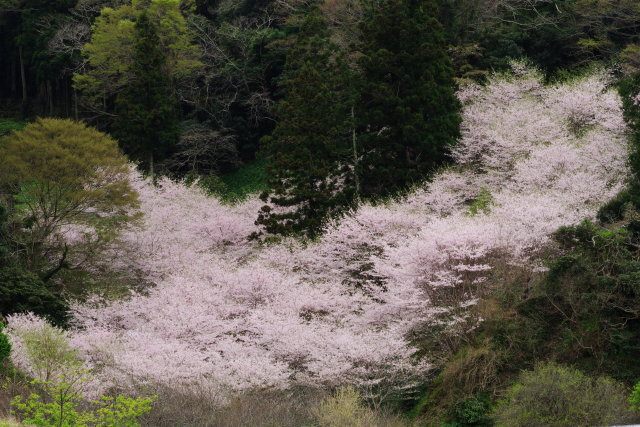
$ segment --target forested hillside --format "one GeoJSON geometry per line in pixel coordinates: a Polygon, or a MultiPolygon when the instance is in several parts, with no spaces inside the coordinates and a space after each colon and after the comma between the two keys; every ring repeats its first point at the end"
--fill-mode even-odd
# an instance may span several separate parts
{"type": "Polygon", "coordinates": [[[0,0],[0,425],[299,426],[586,426],[640,423],[640,43],[640,4],[632,0],[442,0],[308,1],[290,0],[0,0]]]}

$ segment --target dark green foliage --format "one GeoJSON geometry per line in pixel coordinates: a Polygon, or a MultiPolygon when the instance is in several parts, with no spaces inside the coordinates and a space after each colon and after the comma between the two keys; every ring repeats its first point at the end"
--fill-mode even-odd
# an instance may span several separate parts
{"type": "Polygon", "coordinates": [[[640,382],[638,382],[635,386],[629,399],[629,401],[631,404],[631,409],[640,412],[640,382]]]}
{"type": "Polygon", "coordinates": [[[530,367],[537,360],[552,360],[573,364],[589,373],[609,375],[629,383],[640,377],[640,366],[637,362],[640,358],[640,255],[635,245],[639,236],[628,228],[612,227],[606,228],[586,221],[577,226],[562,228],[554,235],[564,254],[550,261],[549,270],[541,279],[529,278],[524,282],[503,283],[494,296],[497,307],[477,331],[478,340],[486,336],[492,350],[505,355],[500,369],[504,378],[508,378],[511,372],[530,367]]]}
{"type": "Polygon", "coordinates": [[[629,211],[629,209],[640,206],[640,194],[632,184],[629,189],[624,190],[618,194],[615,198],[606,203],[598,212],[598,220],[604,223],[613,223],[622,220],[629,211]]]}
{"type": "Polygon", "coordinates": [[[231,202],[243,200],[250,194],[261,193],[267,189],[266,181],[267,179],[265,170],[266,166],[265,162],[259,160],[248,163],[236,171],[222,176],[221,179],[227,189],[223,199],[231,202]]]}
{"type": "Polygon", "coordinates": [[[267,178],[269,190],[262,193],[261,199],[269,204],[261,209],[257,223],[263,225],[269,234],[303,234],[313,236],[320,232],[327,217],[335,214],[349,204],[353,194],[348,158],[351,153],[350,113],[352,104],[352,96],[348,88],[351,73],[339,53],[329,41],[326,24],[317,11],[307,15],[288,58],[282,86],[285,96],[276,109],[278,123],[272,136],[264,139],[264,151],[268,159],[267,178]]]}
{"type": "Polygon", "coordinates": [[[620,228],[603,228],[586,221],[579,226],[560,228],[555,237],[567,253],[553,262],[546,279],[540,287],[542,298],[530,308],[545,317],[546,333],[564,341],[558,352],[563,359],[587,359],[584,363],[593,364],[594,368],[626,380],[640,376],[640,367],[637,363],[640,357],[640,258],[635,243],[638,237],[634,232],[620,228]]]}
{"type": "Polygon", "coordinates": [[[622,219],[629,206],[640,208],[640,105],[637,98],[640,93],[640,71],[639,71],[621,80],[619,86],[619,90],[623,103],[623,109],[624,117],[631,131],[630,136],[630,141],[631,149],[629,157],[629,163],[633,176],[629,181],[628,188],[617,196],[616,198],[603,207],[599,213],[599,219],[611,222],[622,219]]]}
{"type": "Polygon", "coordinates": [[[6,359],[7,360],[11,352],[11,345],[9,341],[7,336],[3,333],[4,325],[1,321],[0,323],[0,370],[3,366],[6,359]]]}
{"type": "Polygon", "coordinates": [[[497,426],[584,426],[625,424],[636,420],[628,408],[627,393],[623,385],[607,377],[590,377],[577,370],[553,364],[536,365],[535,371],[522,373],[517,384],[511,387],[506,396],[500,403],[496,411],[495,420],[497,426]]]}
{"type": "Polygon", "coordinates": [[[638,102],[637,97],[640,92],[640,71],[624,79],[620,82],[619,91],[623,101],[623,107],[624,117],[632,132],[631,140],[632,146],[632,151],[630,159],[631,167],[637,181],[640,176],[640,105],[638,102]]]}
{"type": "Polygon", "coordinates": [[[503,0],[498,2],[491,0],[437,0],[441,10],[441,19],[445,26],[447,42],[452,45],[452,52],[473,48],[480,53],[468,64],[479,70],[503,69],[507,67],[509,59],[526,57],[547,73],[554,74],[559,70],[574,70],[594,62],[606,63],[617,62],[622,51],[638,42],[638,29],[640,25],[640,4],[635,0],[605,0],[537,1],[503,0]]]}
{"type": "Polygon", "coordinates": [[[260,10],[247,10],[242,6],[242,2],[224,5],[218,2],[215,18],[207,20],[197,16],[193,18],[204,34],[199,38],[215,42],[214,46],[204,46],[208,54],[202,57],[207,70],[205,84],[199,87],[200,99],[193,116],[201,120],[206,117],[215,123],[214,128],[232,134],[236,139],[238,152],[242,160],[248,162],[254,160],[260,138],[271,133],[274,128],[273,112],[269,108],[282,97],[276,85],[282,73],[289,45],[285,42],[289,36],[290,29],[280,21],[272,21],[272,25],[264,26],[260,10]],[[227,15],[246,14],[241,17],[227,15]]]}
{"type": "MultiPolygon", "coordinates": [[[[416,409],[414,414],[448,422],[459,421],[456,410],[466,405],[461,397],[487,394],[495,400],[522,369],[532,369],[539,360],[570,364],[593,376],[606,375],[629,385],[634,384],[640,376],[640,255],[638,248],[640,228],[634,218],[634,209],[628,206],[628,216],[617,221],[615,225],[601,226],[588,221],[576,226],[562,228],[554,235],[561,253],[551,259],[547,273],[517,273],[513,266],[495,272],[493,293],[485,296],[478,306],[483,322],[469,335],[465,337],[464,345],[451,353],[438,378],[429,385],[427,394],[416,409]]],[[[552,392],[553,387],[542,384],[539,388],[542,394],[552,392]]],[[[457,337],[444,334],[448,342],[454,342],[457,337]]],[[[573,420],[566,425],[580,425],[573,420]]],[[[433,343],[426,341],[424,345],[433,347],[433,343]]]]}
{"type": "Polygon", "coordinates": [[[16,313],[32,312],[38,315],[43,316],[56,325],[65,325],[68,319],[68,313],[69,307],[63,299],[55,294],[34,274],[15,268],[5,268],[0,270],[0,315],[5,316],[16,313]]]}
{"type": "Polygon", "coordinates": [[[114,134],[120,141],[123,149],[131,158],[139,161],[147,171],[153,174],[154,163],[162,160],[166,157],[177,142],[178,132],[177,107],[171,92],[170,78],[165,68],[166,59],[159,47],[160,41],[157,28],[146,13],[142,13],[136,23],[136,38],[134,62],[131,66],[135,80],[117,97],[115,109],[117,117],[114,123],[114,134]]]}
{"type": "Polygon", "coordinates": [[[390,193],[411,183],[422,181],[437,167],[445,161],[448,150],[459,136],[460,106],[455,96],[454,73],[446,49],[436,5],[432,0],[384,0],[362,24],[362,56],[359,63],[363,71],[361,97],[358,107],[359,137],[364,156],[360,170],[363,195],[373,197],[390,193]]]}
{"type": "MultiPolygon", "coordinates": [[[[4,316],[15,313],[30,312],[44,316],[58,325],[64,325],[68,318],[69,307],[61,297],[53,293],[41,279],[36,275],[21,269],[11,256],[9,234],[7,228],[8,217],[6,208],[0,202],[0,319],[4,316]]],[[[2,361],[2,342],[1,323],[0,324],[0,364],[2,361]]]]}
{"type": "Polygon", "coordinates": [[[492,403],[490,397],[487,395],[478,395],[460,402],[453,408],[452,418],[455,426],[475,426],[479,427],[492,425],[491,420],[492,403]]]}
{"type": "Polygon", "coordinates": [[[22,118],[26,118],[32,115],[53,115],[69,109],[71,101],[70,80],[67,73],[73,62],[70,53],[52,53],[49,43],[56,31],[69,21],[68,10],[76,4],[76,0],[5,0],[0,3],[0,56],[0,77],[0,98],[11,98],[12,103],[21,110],[22,118]],[[24,69],[24,78],[20,70],[24,69]]]}
{"type": "Polygon", "coordinates": [[[0,137],[8,134],[13,131],[21,130],[25,125],[25,123],[13,120],[8,118],[6,119],[0,119],[0,137]]]}

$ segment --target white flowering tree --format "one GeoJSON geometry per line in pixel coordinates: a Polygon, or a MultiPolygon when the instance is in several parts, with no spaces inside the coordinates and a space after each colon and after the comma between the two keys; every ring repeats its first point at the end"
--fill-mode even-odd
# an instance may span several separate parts
{"type": "Polygon", "coordinates": [[[114,302],[96,300],[75,306],[76,329],[69,339],[105,387],[113,383],[157,382],[172,386],[204,385],[231,392],[257,387],[287,387],[293,383],[320,384],[356,383],[375,394],[382,388],[401,389],[427,373],[434,359],[415,360],[411,339],[442,322],[471,326],[480,319],[467,314],[485,287],[497,261],[539,269],[541,252],[550,244],[549,235],[561,225],[575,224],[585,217],[593,217],[599,206],[621,190],[626,174],[627,144],[618,95],[609,87],[607,73],[599,73],[559,86],[544,86],[538,72],[516,63],[513,73],[493,76],[485,86],[468,86],[458,93],[464,105],[463,137],[453,155],[457,164],[439,174],[427,188],[418,189],[403,201],[377,206],[366,205],[329,226],[320,240],[307,246],[291,239],[272,246],[258,246],[245,239],[255,228],[253,221],[259,203],[256,199],[236,206],[224,206],[198,190],[165,180],[157,188],[141,180],[136,185],[145,217],[142,229],[126,231],[123,239],[136,255],[120,260],[119,268],[135,268],[156,285],[145,293],[114,302]]]}

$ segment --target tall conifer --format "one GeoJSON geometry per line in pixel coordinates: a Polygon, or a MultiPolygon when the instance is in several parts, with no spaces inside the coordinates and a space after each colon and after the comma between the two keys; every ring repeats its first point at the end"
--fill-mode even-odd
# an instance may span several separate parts
{"type": "Polygon", "coordinates": [[[454,73],[447,52],[441,26],[437,19],[437,8],[433,0],[383,0],[362,24],[361,50],[362,54],[359,63],[362,70],[362,85],[359,106],[360,141],[363,148],[362,190],[365,197],[388,194],[412,182],[424,179],[433,169],[445,160],[448,147],[458,138],[460,121],[459,104],[455,96],[454,73]]]}
{"type": "Polygon", "coordinates": [[[269,158],[268,179],[270,190],[263,193],[261,199],[269,204],[261,209],[257,223],[262,224],[268,233],[316,235],[321,229],[326,218],[347,206],[353,197],[350,136],[351,122],[350,113],[353,97],[345,84],[350,78],[350,71],[334,45],[330,43],[326,24],[317,10],[312,10],[305,19],[297,36],[295,44],[288,56],[282,86],[284,97],[276,109],[278,123],[271,137],[264,140],[264,150],[269,158]]]}
{"type": "Polygon", "coordinates": [[[166,59],[160,48],[160,40],[157,27],[149,18],[145,11],[136,20],[136,40],[134,61],[130,68],[135,79],[116,99],[116,110],[117,118],[114,123],[114,133],[119,140],[123,150],[132,158],[139,161],[148,172],[153,175],[154,162],[160,161],[166,157],[177,140],[178,136],[177,107],[171,91],[171,82],[166,67],[166,59]]]}

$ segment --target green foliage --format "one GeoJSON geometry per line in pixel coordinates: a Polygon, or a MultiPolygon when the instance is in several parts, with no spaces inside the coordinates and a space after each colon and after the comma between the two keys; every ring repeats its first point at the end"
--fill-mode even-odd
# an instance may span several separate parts
{"type": "Polygon", "coordinates": [[[554,236],[563,254],[550,260],[548,272],[539,278],[531,275],[523,277],[510,273],[512,277],[496,277],[497,286],[492,298],[484,301],[483,325],[476,331],[476,340],[482,343],[482,337],[486,337],[490,351],[500,352],[503,356],[496,368],[503,378],[509,378],[509,372],[531,366],[535,360],[556,360],[573,364],[587,372],[598,374],[604,373],[629,383],[640,376],[640,367],[637,362],[640,357],[640,255],[636,249],[637,233],[632,227],[634,221],[628,222],[626,229],[619,226],[603,227],[586,221],[579,225],[561,228],[554,236]]]}
{"type": "Polygon", "coordinates": [[[87,72],[74,74],[74,87],[82,92],[90,107],[104,113],[104,101],[121,92],[135,80],[135,73],[131,66],[135,62],[138,32],[135,24],[143,11],[157,27],[158,39],[154,50],[159,49],[167,60],[162,70],[148,70],[167,73],[174,82],[178,82],[190,75],[201,66],[197,47],[192,42],[185,19],[181,13],[179,0],[135,0],[116,9],[108,7],[104,8],[92,27],[91,41],[84,46],[83,51],[88,63],[87,72]]]}
{"type": "Polygon", "coordinates": [[[272,20],[271,7],[260,9],[266,4],[259,0],[211,2],[210,10],[215,10],[215,14],[208,15],[210,19],[197,15],[189,18],[190,25],[203,43],[204,82],[198,86],[197,117],[206,117],[215,123],[214,129],[234,136],[238,151],[244,161],[252,161],[257,151],[260,138],[271,133],[275,125],[272,107],[282,96],[276,83],[280,80],[290,42],[289,35],[295,28],[279,20],[272,20]],[[268,20],[272,24],[264,25],[268,20]]]}
{"type": "Polygon", "coordinates": [[[129,68],[133,81],[116,97],[115,108],[117,116],[114,122],[115,136],[120,140],[123,150],[133,159],[142,163],[145,169],[153,175],[154,161],[163,160],[169,153],[177,141],[179,134],[176,103],[172,99],[170,75],[166,71],[167,58],[162,50],[158,26],[152,21],[147,13],[144,12],[137,17],[134,27],[134,50],[129,68]]]}
{"type": "Polygon", "coordinates": [[[357,108],[363,158],[359,172],[362,177],[362,192],[364,196],[373,197],[390,194],[414,182],[422,182],[437,167],[444,162],[449,148],[453,145],[459,135],[460,115],[460,106],[455,94],[454,72],[446,48],[435,2],[431,0],[384,0],[370,13],[361,26],[362,35],[360,49],[362,53],[359,63],[363,73],[361,95],[357,108]]]}
{"type": "MultiPolygon", "coordinates": [[[[8,214],[4,205],[0,202],[0,317],[16,313],[31,312],[48,319],[55,324],[64,325],[68,318],[69,307],[62,298],[54,293],[38,276],[19,267],[11,255],[11,242],[7,228],[8,214]]],[[[0,327],[0,340],[2,339],[1,326],[0,327]]]]}
{"type": "Polygon", "coordinates": [[[249,195],[264,192],[267,188],[266,183],[267,179],[265,170],[267,162],[258,160],[246,164],[233,173],[226,174],[221,177],[222,181],[227,187],[227,191],[222,199],[231,201],[243,200],[249,195]]]}
{"type": "Polygon", "coordinates": [[[265,165],[265,161],[253,161],[231,173],[220,176],[216,175],[201,176],[189,175],[185,178],[187,183],[191,183],[197,179],[197,185],[203,189],[207,194],[219,198],[222,202],[232,204],[244,201],[250,195],[259,193],[267,189],[266,182],[265,165]]]}
{"type": "Polygon", "coordinates": [[[269,204],[261,209],[256,223],[263,225],[268,233],[285,235],[298,234],[313,236],[319,234],[328,216],[336,215],[350,203],[353,197],[352,173],[348,167],[353,156],[349,119],[353,98],[348,88],[351,74],[341,55],[330,42],[326,23],[317,10],[308,14],[297,37],[295,45],[289,53],[284,74],[286,79],[282,84],[285,96],[276,109],[278,122],[272,136],[264,139],[264,150],[269,162],[266,170],[269,189],[261,194],[261,199],[269,204]]]}
{"type": "Polygon", "coordinates": [[[598,212],[598,220],[605,224],[621,221],[628,217],[632,217],[634,212],[637,207],[640,207],[640,193],[636,187],[632,184],[630,188],[622,191],[614,198],[601,207],[598,212]]]}
{"type": "Polygon", "coordinates": [[[40,119],[4,138],[0,147],[0,178],[15,197],[15,220],[23,222],[23,229],[11,237],[21,243],[25,262],[31,270],[40,271],[47,266],[50,259],[59,258],[61,264],[65,261],[68,248],[52,239],[64,224],[75,223],[90,227],[99,232],[103,239],[108,237],[111,231],[132,219],[131,208],[137,206],[137,194],[131,188],[129,182],[130,169],[126,158],[121,154],[115,141],[105,134],[78,122],[58,119],[40,119]]]}
{"type": "Polygon", "coordinates": [[[621,384],[607,377],[592,378],[575,369],[554,364],[540,364],[532,371],[522,373],[517,384],[512,386],[503,400],[501,400],[496,410],[495,419],[497,426],[529,426],[534,425],[557,426],[584,426],[620,424],[635,420],[633,415],[629,412],[625,387],[621,384]]]}
{"type": "MultiPolygon", "coordinates": [[[[437,379],[428,384],[428,393],[415,410],[415,415],[424,417],[429,421],[460,422],[455,411],[468,399],[481,394],[496,398],[521,369],[529,369],[541,360],[569,363],[590,375],[607,375],[628,384],[635,382],[640,375],[640,367],[637,362],[640,358],[640,254],[637,248],[640,229],[633,206],[628,206],[626,214],[613,225],[600,226],[588,221],[573,227],[563,227],[554,235],[561,252],[554,253],[546,273],[533,273],[524,268],[521,274],[513,265],[494,268],[493,292],[483,297],[473,313],[484,320],[471,334],[466,334],[462,345],[455,342],[461,339],[453,333],[430,331],[433,335],[444,334],[439,340],[424,341],[429,352],[438,351],[440,341],[446,344],[442,356],[447,359],[437,379]]],[[[533,422],[525,425],[556,425],[533,422]]]]}
{"type": "Polygon", "coordinates": [[[468,215],[475,216],[481,213],[488,214],[494,201],[492,196],[490,190],[486,188],[482,188],[479,192],[475,200],[470,204],[468,211],[468,215]]]}
{"type": "Polygon", "coordinates": [[[5,267],[9,265],[10,261],[10,254],[11,252],[10,247],[11,245],[8,232],[7,225],[9,219],[7,210],[4,204],[0,201],[0,269],[5,267]]]}
{"type": "Polygon", "coordinates": [[[556,239],[567,253],[553,262],[546,278],[539,288],[540,298],[534,299],[526,310],[528,316],[543,316],[548,336],[554,333],[563,340],[564,349],[559,349],[564,356],[593,358],[600,368],[619,378],[640,375],[636,361],[640,355],[640,258],[634,243],[638,237],[632,229],[599,227],[585,220],[580,226],[561,228],[556,234],[556,239]]]}
{"type": "Polygon", "coordinates": [[[490,397],[486,395],[481,395],[466,399],[460,402],[454,407],[452,415],[453,425],[462,427],[463,426],[475,426],[479,427],[492,425],[491,415],[492,409],[492,403],[490,397]]]}
{"type": "Polygon", "coordinates": [[[82,364],[78,356],[78,351],[70,347],[68,333],[42,320],[32,325],[12,327],[12,336],[22,344],[22,351],[27,360],[31,371],[30,375],[39,381],[50,382],[66,381],[70,378],[77,380],[84,376],[80,369],[82,364]]]}
{"type": "Polygon", "coordinates": [[[222,199],[226,197],[229,191],[227,186],[223,180],[219,176],[215,175],[210,175],[198,179],[198,186],[205,190],[207,194],[218,197],[222,199]]]}
{"type": "Polygon", "coordinates": [[[361,400],[360,394],[352,387],[345,387],[337,391],[334,396],[327,398],[315,409],[314,414],[320,426],[329,427],[349,426],[360,427],[371,426],[375,418],[374,413],[364,406],[361,400]]]}
{"type": "Polygon", "coordinates": [[[38,277],[33,273],[22,270],[17,267],[8,267],[6,268],[0,268],[0,315],[6,316],[11,314],[31,312],[44,317],[56,325],[65,325],[68,319],[69,306],[60,296],[56,294],[38,277]]]}
{"type": "Polygon", "coordinates": [[[637,96],[640,92],[640,71],[632,74],[628,77],[622,80],[619,85],[619,91],[622,98],[624,117],[632,132],[631,139],[632,151],[630,157],[630,164],[636,180],[640,175],[640,105],[637,100],[637,96]]]}
{"type": "Polygon", "coordinates": [[[452,45],[453,55],[466,48],[472,48],[478,52],[469,63],[470,68],[480,70],[503,69],[507,67],[509,58],[529,57],[537,66],[554,75],[559,70],[574,70],[594,61],[607,63],[616,62],[620,54],[623,72],[628,73],[637,63],[637,51],[633,47],[637,41],[636,29],[640,22],[640,6],[636,0],[611,0],[531,1],[505,0],[498,2],[487,0],[437,0],[441,7],[441,17],[445,25],[447,41],[452,45]]]}
{"type": "Polygon", "coordinates": [[[46,388],[49,399],[34,393],[25,399],[21,396],[15,397],[12,403],[16,409],[12,413],[19,415],[26,424],[40,426],[76,426],[80,427],[91,426],[113,426],[117,425],[130,426],[140,426],[138,419],[151,410],[151,405],[155,398],[131,398],[120,395],[113,397],[102,396],[100,400],[91,402],[91,408],[87,410],[80,409],[84,406],[82,396],[78,389],[82,382],[87,379],[81,377],[65,378],[57,383],[47,382],[36,382],[46,388]]]}
{"type": "Polygon", "coordinates": [[[632,404],[631,409],[635,411],[640,411],[640,382],[638,382],[635,386],[629,398],[629,402],[632,404]]]}
{"type": "Polygon", "coordinates": [[[3,332],[4,324],[0,322],[0,369],[3,367],[4,363],[8,358],[11,352],[11,344],[7,336],[3,332]]]}
{"type": "Polygon", "coordinates": [[[337,390],[333,395],[322,400],[311,412],[316,420],[317,425],[324,427],[341,427],[345,426],[360,427],[400,427],[406,425],[402,420],[391,415],[386,415],[368,408],[364,403],[360,393],[350,385],[337,390]]]}
{"type": "Polygon", "coordinates": [[[25,123],[16,121],[12,119],[2,118],[0,121],[0,137],[4,136],[14,131],[20,130],[25,127],[25,123]]]}

